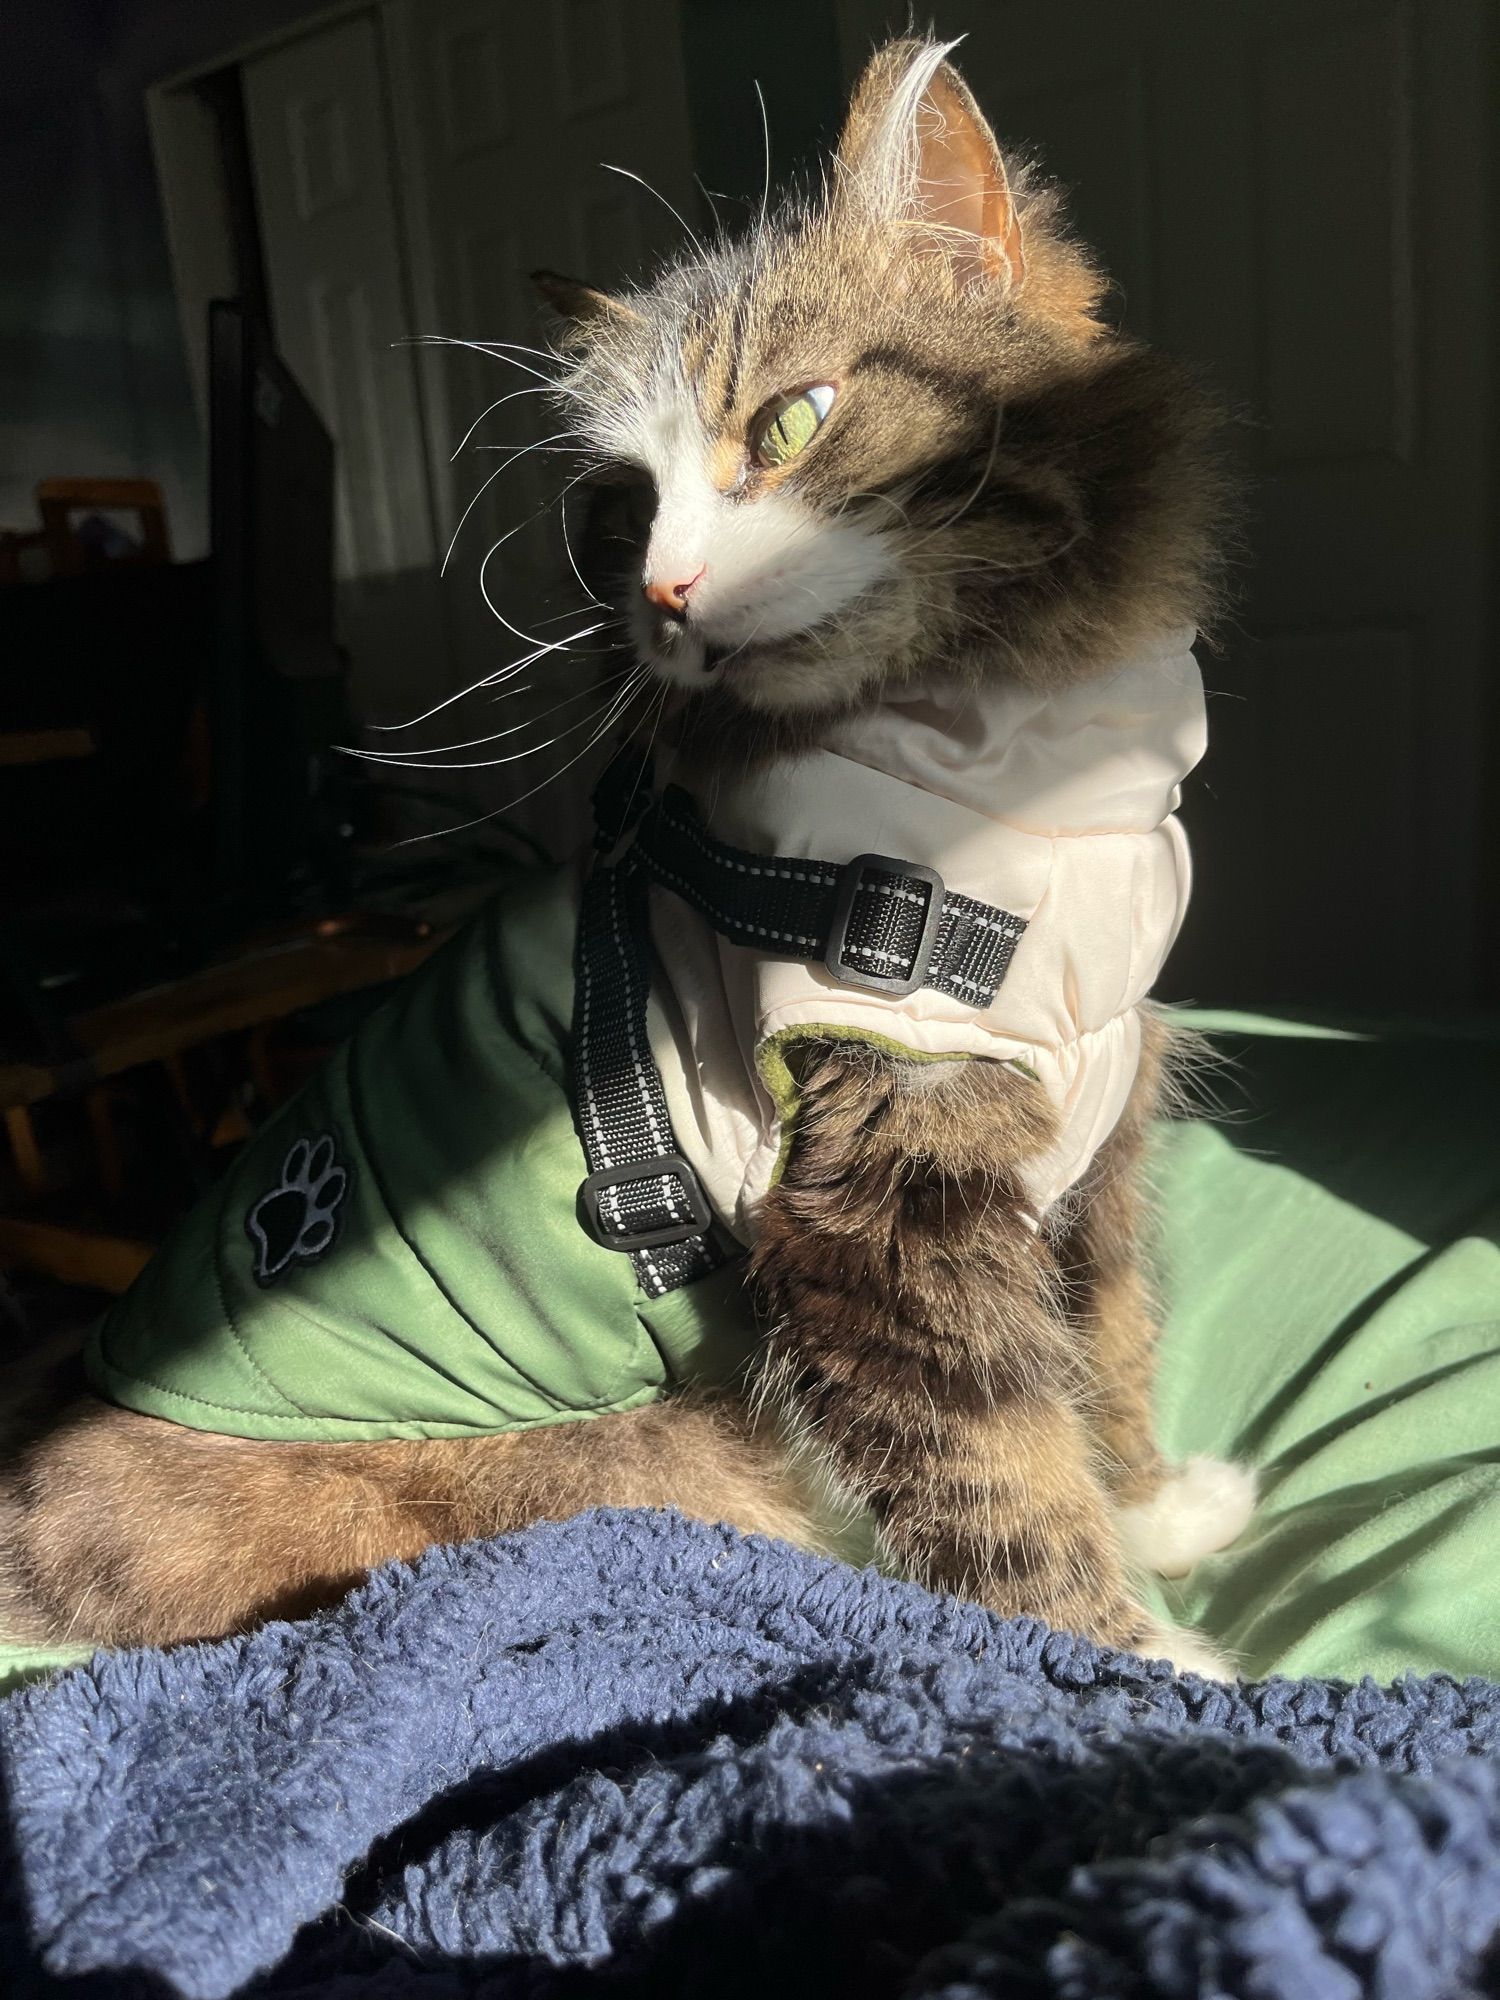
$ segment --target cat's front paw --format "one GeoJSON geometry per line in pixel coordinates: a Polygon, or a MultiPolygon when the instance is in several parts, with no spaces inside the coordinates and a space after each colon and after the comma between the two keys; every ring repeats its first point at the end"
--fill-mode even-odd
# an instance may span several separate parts
{"type": "Polygon", "coordinates": [[[1211,1643],[1204,1634],[1193,1628],[1153,1622],[1134,1649],[1149,1659],[1165,1659],[1178,1674],[1191,1674],[1214,1681],[1232,1682],[1238,1677],[1232,1660],[1211,1643]]]}
{"type": "Polygon", "coordinates": [[[1199,1560],[1232,1544],[1250,1522],[1256,1500],[1256,1476],[1246,1468],[1206,1456],[1193,1456],[1166,1478],[1151,1498],[1122,1508],[1116,1517],[1122,1544],[1129,1561],[1169,1578],[1187,1574],[1199,1560]]]}

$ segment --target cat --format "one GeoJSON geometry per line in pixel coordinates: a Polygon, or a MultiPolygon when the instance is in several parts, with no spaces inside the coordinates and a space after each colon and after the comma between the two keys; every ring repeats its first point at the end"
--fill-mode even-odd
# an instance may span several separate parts
{"type": "MultiPolygon", "coordinates": [[[[1164,1020],[1131,1002],[1109,1018],[1114,1099],[1073,1170],[1055,1166],[1072,1114],[1024,1061],[920,1060],[879,1034],[810,1033],[797,1045],[791,1149],[756,1190],[747,1281],[761,1318],[752,1394],[683,1391],[613,1414],[484,1436],[323,1443],[218,1435],[99,1400],[63,1359],[19,1416],[0,1493],[0,1628],[15,1637],[154,1644],[210,1636],[326,1603],[377,1562],[601,1504],[667,1506],[828,1550],[852,1508],[870,1522],[882,1560],[920,1582],[1214,1675],[1230,1668],[1205,1637],[1159,1623],[1132,1579],[1140,1567],[1178,1574],[1240,1533],[1254,1505],[1250,1475],[1206,1458],[1168,1467],[1154,1439],[1151,1381],[1157,1325],[1144,1271],[1143,1151],[1171,1060],[1164,1020]]],[[[637,660],[670,692],[670,758],[710,799],[829,749],[880,766],[858,733],[908,715],[913,736],[1019,705],[1043,733],[1171,633],[1202,628],[1215,609],[1225,502],[1214,407],[1187,373],[1108,327],[1103,276],[1065,228],[1059,198],[1030,167],[1007,165],[947,46],[908,38],[879,50],[857,84],[827,184],[616,298],[548,272],[537,277],[559,327],[559,405],[600,482],[630,488],[611,525],[631,538],[620,598],[637,660]]],[[[346,1176],[329,1163],[315,1251],[333,1239],[346,1176]]],[[[263,1281],[299,1252],[291,1236],[263,1281]]],[[[1112,919],[1129,956],[1130,913],[1112,919]]]]}

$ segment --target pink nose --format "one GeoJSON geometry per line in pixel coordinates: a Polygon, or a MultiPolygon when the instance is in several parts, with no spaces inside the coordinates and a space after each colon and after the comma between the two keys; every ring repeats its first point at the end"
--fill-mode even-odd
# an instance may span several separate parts
{"type": "Polygon", "coordinates": [[[686,614],[688,596],[703,575],[704,570],[701,566],[697,572],[684,580],[649,580],[643,583],[643,593],[648,602],[671,617],[682,619],[686,614]]]}

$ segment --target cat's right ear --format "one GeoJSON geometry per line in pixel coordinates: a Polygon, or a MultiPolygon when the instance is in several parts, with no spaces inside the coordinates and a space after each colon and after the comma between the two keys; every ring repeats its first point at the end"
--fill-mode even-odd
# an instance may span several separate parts
{"type": "Polygon", "coordinates": [[[909,40],[891,43],[874,55],[857,84],[836,155],[839,195],[862,221],[893,231],[922,254],[937,253],[961,284],[998,282],[1014,290],[1023,283],[1026,269],[1021,226],[998,145],[971,92],[947,57],[957,43],[909,40]]]}
{"type": "Polygon", "coordinates": [[[608,324],[635,321],[640,317],[632,308],[607,294],[550,270],[540,269],[531,273],[531,281],[545,302],[568,328],[582,331],[608,324]]]}

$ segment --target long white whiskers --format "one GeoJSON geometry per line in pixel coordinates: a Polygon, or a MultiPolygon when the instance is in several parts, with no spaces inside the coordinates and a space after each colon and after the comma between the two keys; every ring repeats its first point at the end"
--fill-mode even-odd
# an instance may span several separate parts
{"type": "MultiPolygon", "coordinates": [[[[530,789],[503,805],[450,828],[433,830],[429,833],[410,836],[394,844],[399,847],[434,838],[446,838],[513,811],[563,776],[588,754],[605,735],[615,718],[607,715],[599,728],[586,744],[555,772],[549,774],[530,789]]],[[[633,685],[628,692],[632,695],[639,690],[633,685]]]]}
{"type": "MultiPolygon", "coordinates": [[[[499,610],[489,593],[486,574],[490,561],[501,546],[555,504],[563,503],[568,492],[588,475],[588,468],[565,483],[559,494],[501,536],[488,550],[479,567],[479,582],[481,594],[491,613],[504,628],[526,644],[538,643],[533,635],[528,634],[511,624],[499,610]]],[[[565,649],[567,642],[559,642],[559,650],[565,649]]]]}
{"type": "MultiPolygon", "coordinates": [[[[616,674],[604,676],[587,686],[576,689],[561,700],[513,725],[493,733],[443,746],[411,748],[404,753],[405,759],[428,759],[497,741],[529,728],[576,702],[617,683],[631,668],[621,668],[616,674]]],[[[391,763],[404,760],[395,753],[376,752],[353,746],[339,746],[345,754],[367,761],[391,763]]],[[[517,689],[513,694],[528,691],[517,689]]]]}
{"type": "Polygon", "coordinates": [[[450,464],[458,457],[479,426],[490,414],[510,401],[520,397],[533,396],[547,393],[551,384],[519,389],[503,396],[486,408],[473,422],[450,456],[450,464]]]}
{"type": "Polygon", "coordinates": [[[716,234],[720,242],[725,238],[725,228],[714,191],[709,190],[699,175],[695,173],[694,181],[708,202],[712,213],[716,234]]]}
{"type": "MultiPolygon", "coordinates": [[[[508,362],[531,375],[551,388],[565,392],[556,378],[516,359],[515,354],[504,351],[514,343],[485,342],[445,336],[427,335],[412,335],[392,344],[397,346],[423,344],[444,345],[462,348],[508,362]]],[[[538,351],[526,348],[522,352],[533,353],[538,351]]]]}
{"type": "MultiPolygon", "coordinates": [[[[559,622],[563,619],[580,615],[574,608],[557,613],[550,614],[534,621],[538,623],[550,623],[559,622]]],[[[611,622],[622,623],[625,622],[618,618],[611,622]]],[[[602,608],[610,608],[606,606],[602,608]]]]}
{"type": "MultiPolygon", "coordinates": [[[[349,754],[370,762],[429,771],[450,771],[497,768],[541,753],[579,730],[590,726],[596,718],[597,710],[560,730],[543,742],[527,746],[497,758],[449,763],[413,762],[412,757],[387,753],[353,750],[349,754]]],[[[629,696],[633,687],[649,669],[642,664],[631,669],[627,685],[611,698],[608,708],[611,715],[629,696]]]]}
{"type": "MultiPolygon", "coordinates": [[[[482,686],[494,686],[510,679],[540,658],[554,652],[569,652],[582,640],[591,636],[604,629],[610,621],[597,621],[572,634],[562,641],[539,644],[533,654],[523,660],[510,665],[492,675],[482,686]]],[[[569,663],[575,665],[581,663],[576,660],[569,663]]]]}
{"type": "Polygon", "coordinates": [[[572,550],[566,518],[566,501],[567,495],[566,490],[560,496],[559,515],[563,542],[568,561],[575,577],[588,600],[589,608],[611,608],[597,597],[581,574],[572,550]]]}
{"type": "MultiPolygon", "coordinates": [[[[370,723],[365,726],[373,732],[392,733],[414,728],[447,707],[492,684],[498,675],[487,674],[477,681],[441,700],[417,716],[396,724],[382,725],[370,723]]],[[[507,675],[511,666],[519,670],[532,663],[541,654],[538,648],[500,671],[500,676],[507,675]]]]}
{"type": "Polygon", "coordinates": [[[758,229],[763,233],[766,223],[768,211],[771,177],[771,148],[768,115],[762,88],[757,78],[754,85],[760,109],[763,132],[764,162],[763,190],[758,229]]]}
{"type": "Polygon", "coordinates": [[[572,433],[562,432],[516,450],[492,470],[473,495],[464,509],[454,530],[439,570],[440,577],[445,575],[459,536],[464,525],[483,494],[497,477],[520,459],[544,445],[554,443],[572,433]]]}
{"type": "Polygon", "coordinates": [[[521,671],[549,652],[567,650],[573,643],[602,629],[608,621],[600,621],[570,636],[567,641],[547,643],[536,642],[533,651],[482,678],[433,705],[429,710],[398,724],[382,725],[368,724],[368,728],[386,733],[413,728],[447,707],[486,687],[495,685],[521,671]]]}
{"type": "Polygon", "coordinates": [[[705,259],[707,254],[698,236],[673,204],[657,189],[632,170],[605,162],[599,162],[602,169],[619,175],[637,184],[661,203],[675,219],[684,231],[700,257],[705,259]]]}

